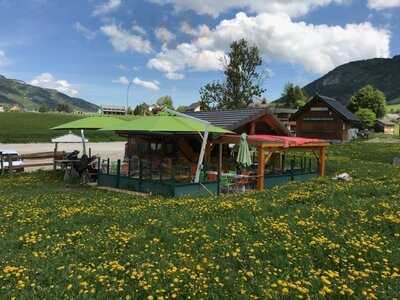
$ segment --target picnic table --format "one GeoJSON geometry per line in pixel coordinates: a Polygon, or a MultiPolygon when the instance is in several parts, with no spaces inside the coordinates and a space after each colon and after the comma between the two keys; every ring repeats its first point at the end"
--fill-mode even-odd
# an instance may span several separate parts
{"type": "Polygon", "coordinates": [[[221,180],[228,193],[232,190],[233,191],[239,191],[244,192],[246,191],[246,187],[251,183],[253,179],[257,179],[259,177],[257,175],[247,174],[238,174],[231,172],[233,173],[222,173],[221,176],[221,180]]]}

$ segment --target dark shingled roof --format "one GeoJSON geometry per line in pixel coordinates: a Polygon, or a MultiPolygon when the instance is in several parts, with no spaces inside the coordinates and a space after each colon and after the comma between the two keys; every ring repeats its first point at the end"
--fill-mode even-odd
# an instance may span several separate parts
{"type": "Polygon", "coordinates": [[[273,118],[277,125],[279,131],[283,133],[288,134],[287,129],[270,113],[269,109],[265,108],[244,108],[246,109],[230,110],[202,111],[196,112],[185,112],[185,114],[210,122],[213,125],[227,129],[233,131],[248,123],[253,121],[263,116],[267,115],[273,118]]]}
{"type": "Polygon", "coordinates": [[[346,120],[352,122],[358,122],[360,121],[358,117],[351,112],[341,103],[335,99],[331,98],[318,94],[315,95],[307,104],[296,113],[293,115],[291,119],[297,119],[297,118],[304,110],[310,106],[314,100],[321,100],[325,102],[329,107],[340,115],[346,120]]]}
{"type": "Polygon", "coordinates": [[[395,126],[396,124],[389,119],[387,118],[380,118],[382,119],[378,119],[377,122],[383,124],[381,125],[390,126],[395,126]]]}

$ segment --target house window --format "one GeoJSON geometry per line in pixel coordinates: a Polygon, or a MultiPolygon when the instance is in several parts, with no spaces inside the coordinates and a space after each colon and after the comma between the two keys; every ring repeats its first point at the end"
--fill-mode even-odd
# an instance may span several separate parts
{"type": "Polygon", "coordinates": [[[302,120],[307,121],[333,121],[334,119],[335,118],[325,117],[306,117],[302,120]]]}
{"type": "Polygon", "coordinates": [[[310,110],[313,111],[329,111],[328,107],[311,107],[310,110]]]}

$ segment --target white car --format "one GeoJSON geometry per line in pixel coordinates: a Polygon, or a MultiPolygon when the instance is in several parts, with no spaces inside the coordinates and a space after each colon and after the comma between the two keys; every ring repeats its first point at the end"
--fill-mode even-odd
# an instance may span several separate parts
{"type": "Polygon", "coordinates": [[[12,170],[13,170],[17,172],[23,172],[24,170],[24,166],[23,161],[20,156],[18,152],[14,150],[4,150],[0,149],[0,171],[4,170],[8,170],[9,168],[9,163],[11,158],[12,170]]]}

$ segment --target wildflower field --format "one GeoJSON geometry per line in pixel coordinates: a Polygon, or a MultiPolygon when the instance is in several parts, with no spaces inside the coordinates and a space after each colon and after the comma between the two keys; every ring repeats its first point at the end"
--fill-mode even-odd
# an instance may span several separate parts
{"type": "Polygon", "coordinates": [[[349,172],[355,179],[348,183],[332,181],[329,177],[299,184],[293,183],[260,193],[214,198],[190,199],[170,199],[148,198],[102,191],[92,188],[66,186],[56,173],[34,173],[0,178],[0,299],[65,299],[69,298],[130,299],[320,299],[328,297],[336,299],[392,299],[400,297],[400,168],[390,165],[394,156],[400,156],[400,144],[378,144],[355,143],[341,146],[332,146],[329,152],[328,167],[329,176],[339,172],[349,172]]]}

